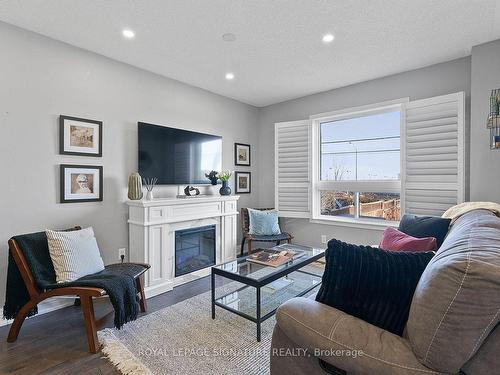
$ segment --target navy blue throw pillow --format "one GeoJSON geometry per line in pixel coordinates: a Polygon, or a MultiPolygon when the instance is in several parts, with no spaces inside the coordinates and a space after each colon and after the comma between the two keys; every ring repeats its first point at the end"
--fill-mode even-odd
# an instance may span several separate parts
{"type": "Polygon", "coordinates": [[[400,231],[417,238],[430,237],[436,238],[437,244],[438,250],[445,238],[448,232],[451,219],[447,219],[439,217],[425,216],[421,216],[405,214],[400,221],[399,228],[400,231]]]}
{"type": "Polygon", "coordinates": [[[316,297],[316,301],[326,304],[381,328],[398,335],[402,334],[408,318],[410,306],[415,289],[422,273],[435,253],[429,252],[391,252],[368,246],[360,246],[346,243],[333,239],[328,242],[328,248],[325,253],[326,265],[322,280],[322,284],[316,297]]]}

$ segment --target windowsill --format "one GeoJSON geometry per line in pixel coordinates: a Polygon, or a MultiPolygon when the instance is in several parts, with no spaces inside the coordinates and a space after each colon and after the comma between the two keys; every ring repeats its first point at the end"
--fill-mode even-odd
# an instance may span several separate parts
{"type": "Polygon", "coordinates": [[[316,224],[322,224],[338,226],[365,229],[377,230],[382,231],[389,227],[399,227],[399,221],[381,221],[366,219],[342,218],[339,217],[335,218],[330,218],[322,217],[320,218],[316,218],[310,219],[310,222],[316,224]]]}

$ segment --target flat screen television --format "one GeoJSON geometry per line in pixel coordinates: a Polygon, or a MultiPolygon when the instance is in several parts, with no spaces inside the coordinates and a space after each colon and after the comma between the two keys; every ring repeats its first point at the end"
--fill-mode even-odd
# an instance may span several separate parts
{"type": "Polygon", "coordinates": [[[222,137],[218,136],[151,124],[139,122],[138,126],[139,174],[144,178],[154,177],[158,178],[158,184],[168,185],[173,184],[177,185],[186,184],[206,184],[210,182],[204,175],[212,170],[220,171],[222,163],[222,137]]]}

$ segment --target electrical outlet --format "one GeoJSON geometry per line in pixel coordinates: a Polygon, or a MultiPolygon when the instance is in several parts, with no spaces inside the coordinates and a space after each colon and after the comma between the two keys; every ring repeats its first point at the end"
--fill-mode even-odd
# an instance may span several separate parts
{"type": "Polygon", "coordinates": [[[327,242],[327,236],[325,235],[321,235],[321,242],[322,244],[326,244],[327,242]]]}
{"type": "Polygon", "coordinates": [[[118,259],[121,260],[122,254],[124,258],[126,255],[126,248],[120,248],[118,249],[119,255],[118,259]]]}

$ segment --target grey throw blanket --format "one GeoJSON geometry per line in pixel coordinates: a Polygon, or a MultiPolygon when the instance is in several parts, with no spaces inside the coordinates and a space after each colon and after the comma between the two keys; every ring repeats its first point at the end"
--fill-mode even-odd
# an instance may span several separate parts
{"type": "Polygon", "coordinates": [[[53,288],[71,286],[78,286],[95,287],[104,289],[107,293],[115,311],[114,320],[114,325],[118,330],[126,323],[137,318],[139,311],[139,299],[137,293],[135,282],[135,277],[143,273],[146,269],[144,266],[131,263],[124,263],[122,264],[114,264],[106,266],[104,270],[95,274],[85,276],[72,282],[53,285],[53,288]]]}

